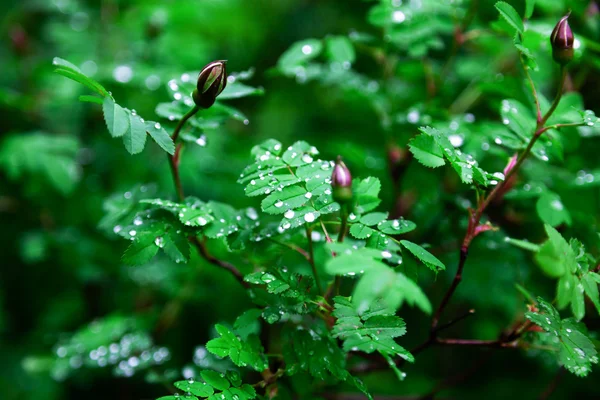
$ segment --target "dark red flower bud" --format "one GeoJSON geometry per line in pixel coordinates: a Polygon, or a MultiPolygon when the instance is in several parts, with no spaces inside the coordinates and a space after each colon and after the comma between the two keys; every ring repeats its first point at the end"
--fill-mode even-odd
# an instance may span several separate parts
{"type": "Polygon", "coordinates": [[[331,179],[331,183],[333,191],[333,200],[341,204],[348,202],[352,199],[352,177],[350,171],[341,159],[339,156],[334,167],[331,179]]]}
{"type": "Polygon", "coordinates": [[[203,108],[208,108],[213,105],[217,97],[225,88],[227,83],[226,62],[225,60],[221,60],[217,61],[213,61],[203,68],[198,77],[197,88],[193,91],[192,96],[196,105],[203,108]]]}
{"type": "Polygon", "coordinates": [[[563,66],[569,63],[573,59],[574,49],[573,50],[574,37],[571,29],[568,23],[569,13],[562,18],[557,24],[552,32],[550,39],[553,51],[553,57],[556,62],[563,66]]]}

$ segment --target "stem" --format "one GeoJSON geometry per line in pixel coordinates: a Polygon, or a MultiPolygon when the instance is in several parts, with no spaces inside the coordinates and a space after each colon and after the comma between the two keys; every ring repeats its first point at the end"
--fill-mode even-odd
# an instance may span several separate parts
{"type": "MultiPolygon", "coordinates": [[[[437,336],[439,320],[441,315],[457,288],[462,279],[462,274],[466,261],[470,244],[474,237],[479,233],[478,228],[484,212],[494,198],[498,195],[503,192],[504,187],[519,170],[523,163],[530,153],[535,143],[541,136],[546,131],[551,128],[544,126],[555,110],[559,103],[563,93],[564,86],[566,79],[566,69],[563,65],[561,68],[561,76],[556,96],[550,108],[542,118],[538,119],[534,133],[525,150],[520,154],[514,167],[506,173],[505,179],[496,186],[479,204],[477,210],[471,213],[469,217],[469,224],[462,243],[457,271],[451,285],[444,296],[432,319],[430,331],[430,337],[421,345],[416,348],[420,351],[434,343],[441,343],[437,336]]],[[[531,83],[533,93],[537,107],[539,103],[537,92],[533,83],[526,69],[526,74],[531,83]]],[[[499,340],[498,343],[507,343],[499,340]]],[[[458,338],[453,344],[457,344],[458,338]]],[[[570,124],[563,125],[574,126],[570,124]]],[[[465,342],[466,345],[471,342],[465,342]]]]}
{"type": "Polygon", "coordinates": [[[344,241],[347,231],[347,217],[348,219],[347,205],[345,204],[343,205],[342,206],[340,215],[341,217],[341,223],[340,230],[337,242],[341,243],[344,241]]]}
{"type": "MultiPolygon", "coordinates": [[[[182,148],[181,144],[177,144],[175,152],[172,156],[168,155],[169,162],[171,170],[174,183],[179,201],[183,201],[185,197],[179,171],[180,156],[182,148]]],[[[179,136],[181,130],[187,121],[200,110],[200,106],[195,106],[188,111],[178,123],[171,137],[171,138],[175,144],[179,136]]]]}
{"type": "Polygon", "coordinates": [[[225,261],[220,260],[210,254],[207,249],[205,243],[200,241],[195,235],[191,240],[193,245],[194,245],[202,256],[204,258],[210,263],[224,269],[229,270],[245,289],[251,287],[244,279],[243,274],[233,265],[225,261]]]}
{"type": "MultiPolygon", "coordinates": [[[[232,273],[237,280],[241,283],[243,287],[248,288],[249,284],[245,281],[242,273],[232,264],[218,259],[209,253],[204,242],[202,242],[195,236],[189,239],[191,243],[195,246],[202,257],[210,263],[219,267],[227,270],[232,273]]],[[[185,197],[179,171],[179,165],[182,146],[178,144],[174,153],[172,156],[168,155],[169,162],[171,169],[174,183],[179,201],[183,201],[185,197]]],[[[188,120],[200,110],[200,106],[195,106],[184,115],[177,125],[171,137],[174,143],[176,142],[179,136],[180,131],[188,120]]]]}
{"type": "Polygon", "coordinates": [[[169,164],[171,168],[172,175],[175,186],[176,191],[179,201],[183,201],[185,197],[179,171],[179,164],[181,151],[182,147],[179,143],[176,148],[175,152],[173,156],[168,156],[169,164]]]}
{"type": "Polygon", "coordinates": [[[549,110],[547,111],[538,127],[543,127],[547,121],[553,113],[558,105],[562,96],[565,82],[566,81],[567,71],[565,66],[561,66],[561,73],[560,71],[561,76],[558,87],[558,90],[554,100],[549,110]]]}
{"type": "Polygon", "coordinates": [[[178,123],[171,137],[174,143],[175,142],[176,142],[179,136],[181,130],[187,121],[200,110],[200,107],[196,105],[186,113],[183,117],[178,123]]]}
{"type": "Polygon", "coordinates": [[[308,242],[308,248],[309,248],[308,252],[309,256],[308,260],[311,266],[312,271],[319,294],[323,293],[322,287],[320,281],[316,267],[314,259],[314,248],[312,239],[311,234],[312,230],[306,223],[306,234],[308,242]]]}
{"type": "Polygon", "coordinates": [[[466,261],[468,254],[468,246],[463,245],[460,250],[459,260],[459,264],[453,281],[450,287],[446,293],[443,299],[435,313],[431,325],[431,332],[434,337],[437,331],[436,327],[437,328],[441,314],[455,291],[458,285],[462,279],[462,274],[466,261]]]}
{"type": "Polygon", "coordinates": [[[525,65],[524,59],[525,58],[521,55],[520,59],[527,79],[531,88],[533,95],[536,108],[537,115],[537,119],[536,120],[538,124],[543,121],[542,117],[540,104],[535,85],[531,76],[529,72],[529,68],[525,65]]]}
{"type": "Polygon", "coordinates": [[[452,326],[466,318],[470,316],[475,314],[475,310],[471,308],[468,312],[454,319],[443,325],[439,326],[437,326],[434,330],[434,332],[438,332],[446,329],[452,326]]]}
{"type": "Polygon", "coordinates": [[[310,255],[303,249],[298,246],[291,244],[286,243],[270,238],[269,239],[269,240],[284,247],[288,248],[299,253],[300,254],[309,261],[310,255]]]}

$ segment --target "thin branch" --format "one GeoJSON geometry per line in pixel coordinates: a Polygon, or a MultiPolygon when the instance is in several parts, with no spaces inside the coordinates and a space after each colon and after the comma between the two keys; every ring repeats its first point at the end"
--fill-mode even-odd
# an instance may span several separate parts
{"type": "Polygon", "coordinates": [[[240,283],[244,288],[249,288],[250,286],[244,279],[243,274],[232,264],[228,262],[218,259],[209,253],[204,242],[200,241],[195,235],[191,240],[193,245],[194,245],[205,260],[212,264],[229,271],[240,283]]]}
{"type": "Polygon", "coordinates": [[[475,314],[475,310],[471,308],[468,312],[454,319],[443,325],[439,326],[437,326],[434,330],[435,333],[439,332],[448,328],[452,326],[470,316],[475,314]]]}
{"type": "Polygon", "coordinates": [[[297,252],[302,255],[305,259],[309,260],[310,256],[309,255],[305,250],[298,246],[292,244],[281,242],[272,238],[267,238],[272,242],[297,252]]]}
{"type": "Polygon", "coordinates": [[[447,305],[450,299],[454,293],[457,287],[462,279],[462,273],[467,259],[468,253],[468,246],[463,245],[460,250],[459,258],[459,262],[456,274],[451,285],[437,309],[432,320],[431,327],[431,331],[433,335],[437,332],[437,328],[441,314],[447,305]]]}
{"type": "Polygon", "coordinates": [[[561,76],[559,84],[557,93],[551,106],[542,119],[540,126],[544,126],[547,121],[553,113],[558,105],[562,96],[566,79],[567,74],[567,70],[565,66],[561,66],[561,73],[560,71],[561,76]]]}
{"type": "Polygon", "coordinates": [[[178,123],[171,137],[174,143],[175,142],[176,142],[179,136],[181,130],[187,121],[200,110],[200,107],[196,105],[189,111],[183,117],[178,123]]]}
{"type": "Polygon", "coordinates": [[[529,72],[529,67],[525,65],[524,58],[522,54],[520,58],[527,79],[531,88],[534,99],[535,105],[536,106],[537,118],[536,120],[538,124],[542,122],[543,118],[542,117],[540,103],[536,88],[532,78],[529,72]]]}

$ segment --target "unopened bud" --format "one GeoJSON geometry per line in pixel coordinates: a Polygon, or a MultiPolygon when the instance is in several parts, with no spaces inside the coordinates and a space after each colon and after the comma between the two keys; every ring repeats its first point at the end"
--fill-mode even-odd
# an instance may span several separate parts
{"type": "Polygon", "coordinates": [[[225,88],[227,83],[226,62],[225,60],[221,60],[217,61],[213,61],[203,68],[198,77],[197,88],[193,91],[192,96],[196,105],[203,108],[208,108],[213,105],[217,97],[225,88]]]}
{"type": "Polygon", "coordinates": [[[553,59],[559,64],[563,66],[569,63],[573,59],[574,51],[573,47],[574,37],[571,29],[568,23],[569,13],[562,18],[557,24],[552,32],[550,39],[553,52],[553,59]]]}
{"type": "Polygon", "coordinates": [[[350,171],[339,156],[334,167],[331,179],[331,183],[333,191],[333,200],[341,204],[346,203],[352,199],[352,177],[350,171]]]}

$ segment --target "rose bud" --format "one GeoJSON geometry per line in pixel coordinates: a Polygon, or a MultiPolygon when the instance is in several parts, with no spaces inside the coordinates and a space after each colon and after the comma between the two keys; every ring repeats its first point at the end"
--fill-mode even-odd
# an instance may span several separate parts
{"type": "Polygon", "coordinates": [[[202,108],[208,108],[213,105],[217,97],[225,88],[227,83],[226,62],[225,60],[221,60],[217,61],[213,61],[203,68],[198,77],[197,87],[192,94],[193,99],[196,105],[202,108]]]}
{"type": "Polygon", "coordinates": [[[553,59],[559,64],[563,66],[567,64],[572,60],[574,53],[573,45],[574,41],[574,37],[571,29],[568,23],[569,13],[562,18],[557,24],[552,32],[550,39],[553,52],[553,59]]]}
{"type": "Polygon", "coordinates": [[[348,202],[352,199],[352,179],[351,174],[349,170],[339,156],[334,167],[331,179],[331,183],[333,191],[333,200],[341,204],[348,202]]]}

